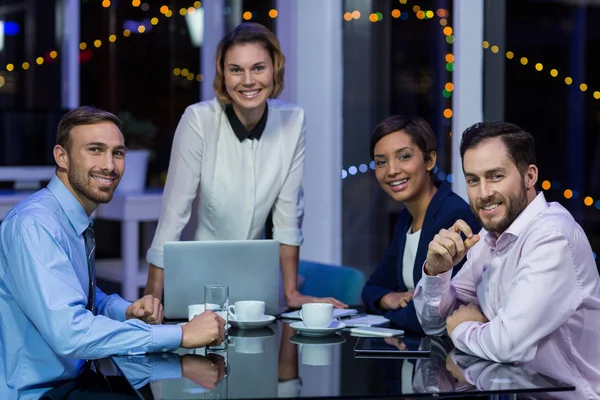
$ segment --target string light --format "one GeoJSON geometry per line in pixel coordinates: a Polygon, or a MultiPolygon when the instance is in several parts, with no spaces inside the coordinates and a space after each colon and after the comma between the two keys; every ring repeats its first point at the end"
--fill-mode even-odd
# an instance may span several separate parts
{"type": "MultiPolygon", "coordinates": [[[[416,4],[412,9],[418,19],[423,20],[433,19],[436,15],[441,18],[448,16],[448,10],[440,8],[435,11],[422,9],[416,4]]],[[[343,14],[343,19],[347,22],[360,19],[361,15],[359,11],[355,10],[351,12],[349,10],[343,14]]],[[[400,18],[404,20],[408,18],[408,14],[398,9],[391,10],[391,16],[396,19],[400,18]]],[[[374,12],[368,15],[368,19],[372,22],[380,22],[383,18],[383,14],[380,12],[374,12]]],[[[446,26],[448,22],[444,19],[442,19],[441,25],[446,26]]],[[[408,2],[404,1],[399,4],[405,4],[408,2]]],[[[270,14],[272,10],[268,13],[270,14]]]]}
{"type": "MultiPolygon", "coordinates": [[[[445,36],[445,41],[449,44],[453,44],[455,39],[452,27],[448,26],[447,20],[444,18],[449,16],[448,10],[441,8],[437,9],[435,13],[431,10],[424,10],[418,5],[413,5],[412,10],[415,14],[417,18],[421,20],[430,19],[437,15],[440,19],[439,23],[443,27],[442,32],[445,36]]],[[[361,15],[357,9],[351,12],[348,11],[343,14],[343,20],[347,22],[360,19],[361,15]]],[[[451,73],[455,68],[453,54],[447,54],[445,59],[446,61],[446,70],[451,73]]],[[[452,83],[448,82],[441,93],[444,98],[450,98],[454,87],[452,83]]],[[[379,12],[375,12],[368,15],[369,21],[374,23],[383,20],[383,14],[379,12]]],[[[398,9],[393,9],[390,14],[394,18],[398,18],[407,19],[408,13],[403,13],[398,9]]],[[[448,108],[444,110],[443,114],[446,119],[451,119],[453,114],[452,109],[448,108]]],[[[492,51],[496,54],[499,50],[498,46],[493,46],[492,51]]],[[[408,0],[400,0],[400,4],[406,4],[408,0]]],[[[246,13],[242,16],[246,19],[246,13]]]]}
{"type": "MultiPolygon", "coordinates": [[[[159,12],[168,18],[172,15],[172,11],[165,5],[161,6],[159,12]]],[[[186,10],[186,13],[190,13],[195,11],[195,9],[201,7],[201,1],[195,1],[193,6],[186,10]]],[[[38,65],[43,65],[45,64],[43,55],[35,58],[35,63],[38,65]]],[[[142,24],[136,28],[140,34],[150,31],[142,24]]],[[[48,53],[51,59],[55,59],[59,56],[57,50],[52,50],[48,53]]],[[[6,66],[6,71],[11,72],[15,71],[14,63],[8,63],[6,66]]],[[[88,48],[88,44],[82,41],[79,45],[79,48],[82,52],[88,48]]],[[[118,35],[112,34],[108,38],[109,43],[115,43],[118,35]]],[[[98,48],[102,46],[102,40],[97,39],[92,42],[95,47],[98,48]]],[[[27,71],[30,67],[30,63],[26,61],[21,64],[22,69],[27,71]]],[[[111,6],[111,0],[103,0],[102,5],[103,7],[107,8],[111,6]]],[[[153,17],[150,21],[152,25],[157,25],[159,22],[159,18],[153,17]]],[[[130,37],[131,32],[128,28],[123,31],[123,37],[130,37]]],[[[141,4],[144,10],[144,5],[148,5],[145,3],[142,4],[141,1],[132,0],[132,5],[136,6],[135,4],[141,4]]]]}
{"type": "MultiPolygon", "coordinates": [[[[490,46],[490,43],[487,41],[483,41],[481,46],[485,49],[490,49],[493,53],[497,53],[499,50],[498,46],[490,46]],[[495,48],[498,51],[494,51],[495,48]]],[[[539,62],[534,64],[534,69],[539,72],[543,72],[545,68],[542,63],[539,62]]],[[[589,88],[586,83],[581,82],[578,87],[581,92],[587,92],[589,88]]],[[[559,73],[557,69],[553,68],[549,70],[549,75],[554,78],[558,77],[559,73]]],[[[529,59],[526,57],[519,58],[519,62],[524,66],[529,65],[529,59]]],[[[573,84],[573,80],[569,75],[564,78],[564,83],[568,86],[573,84]]],[[[514,59],[515,55],[512,51],[507,51],[505,54],[506,58],[510,60],[514,59]]],[[[593,99],[600,100],[600,91],[596,90],[592,92],[593,99]]],[[[570,193],[570,196],[573,196],[573,191],[569,192],[565,191],[565,196],[570,193]]]]}
{"type": "Polygon", "coordinates": [[[547,190],[549,190],[551,187],[551,182],[547,180],[545,180],[544,182],[543,180],[541,187],[542,185],[542,189],[547,190]]]}
{"type": "Polygon", "coordinates": [[[189,71],[188,69],[184,68],[183,69],[179,68],[174,68],[173,72],[172,70],[173,75],[177,77],[181,77],[191,81],[195,79],[197,82],[201,82],[203,80],[203,76],[201,73],[195,74],[189,71]]]}

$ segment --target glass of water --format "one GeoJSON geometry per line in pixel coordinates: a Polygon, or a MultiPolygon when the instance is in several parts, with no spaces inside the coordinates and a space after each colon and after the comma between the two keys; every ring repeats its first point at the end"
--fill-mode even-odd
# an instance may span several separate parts
{"type": "MultiPolygon", "coordinates": [[[[228,309],[229,303],[228,299],[229,295],[229,287],[226,285],[213,284],[211,285],[205,285],[204,290],[205,310],[213,311],[225,320],[225,325],[226,333],[227,335],[228,315],[228,309]]],[[[222,349],[227,347],[227,336],[221,345],[215,346],[207,346],[207,348],[216,349],[222,349]]]]}

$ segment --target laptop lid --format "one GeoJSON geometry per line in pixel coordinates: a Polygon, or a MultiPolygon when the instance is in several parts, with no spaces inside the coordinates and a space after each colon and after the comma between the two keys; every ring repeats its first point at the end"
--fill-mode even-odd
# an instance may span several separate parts
{"type": "Polygon", "coordinates": [[[197,241],[167,242],[164,247],[165,262],[164,281],[164,314],[167,319],[187,319],[189,304],[204,304],[204,286],[208,284],[223,284],[229,286],[229,304],[244,300],[260,300],[265,302],[267,315],[276,315],[279,310],[280,277],[279,268],[279,242],[272,240],[243,240],[239,241],[197,241]]]}

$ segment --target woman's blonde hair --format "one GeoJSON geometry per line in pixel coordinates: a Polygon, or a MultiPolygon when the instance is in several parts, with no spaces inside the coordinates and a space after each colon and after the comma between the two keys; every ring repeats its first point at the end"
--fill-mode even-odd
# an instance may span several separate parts
{"type": "Polygon", "coordinates": [[[249,22],[245,22],[237,26],[235,29],[222,39],[218,46],[215,58],[216,68],[216,72],[213,84],[213,89],[219,102],[223,104],[227,104],[231,103],[231,99],[227,92],[225,84],[224,65],[225,55],[230,48],[236,45],[252,43],[260,43],[269,53],[273,62],[274,72],[274,79],[273,91],[269,98],[277,98],[281,93],[284,87],[284,74],[285,56],[281,50],[279,42],[276,36],[268,29],[261,24],[249,22]]]}

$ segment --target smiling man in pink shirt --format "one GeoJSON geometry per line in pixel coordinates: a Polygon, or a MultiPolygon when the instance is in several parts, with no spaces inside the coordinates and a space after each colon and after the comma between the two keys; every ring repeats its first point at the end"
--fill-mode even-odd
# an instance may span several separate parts
{"type": "Polygon", "coordinates": [[[546,202],[544,194],[536,192],[535,185],[538,179],[533,137],[515,125],[503,122],[475,124],[464,132],[460,149],[471,208],[484,228],[479,234],[473,233],[466,223],[459,220],[449,229],[440,231],[429,245],[423,277],[414,292],[414,301],[419,319],[425,332],[434,336],[448,332],[458,350],[496,362],[532,362],[542,367],[566,359],[570,360],[568,380],[591,393],[600,391],[600,281],[592,250],[585,233],[569,212],[559,204],[546,202]],[[468,251],[467,261],[457,275],[451,280],[452,268],[460,262],[468,251]]]}

